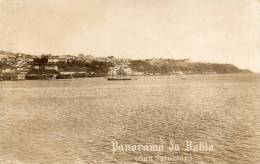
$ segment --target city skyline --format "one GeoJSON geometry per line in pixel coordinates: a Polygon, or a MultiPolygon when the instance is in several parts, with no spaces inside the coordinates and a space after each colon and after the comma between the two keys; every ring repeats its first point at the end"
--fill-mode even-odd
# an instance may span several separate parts
{"type": "Polygon", "coordinates": [[[259,47],[260,40],[259,35],[260,23],[259,0],[232,0],[228,1],[220,0],[197,0],[196,2],[191,0],[166,0],[160,1],[152,0],[148,2],[145,0],[107,0],[85,1],[77,0],[73,2],[66,0],[47,1],[34,0],[19,1],[17,0],[0,0],[0,28],[1,32],[0,49],[8,51],[19,52],[34,54],[51,53],[57,55],[85,53],[97,56],[111,56],[131,58],[173,58],[177,59],[182,58],[188,58],[194,61],[202,61],[234,64],[242,68],[247,68],[260,73],[260,66],[258,62],[260,60],[259,47]]]}

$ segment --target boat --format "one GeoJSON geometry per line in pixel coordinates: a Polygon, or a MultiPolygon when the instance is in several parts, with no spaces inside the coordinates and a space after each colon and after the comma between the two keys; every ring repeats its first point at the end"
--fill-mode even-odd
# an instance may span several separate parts
{"type": "Polygon", "coordinates": [[[176,76],[183,76],[185,74],[181,71],[177,71],[179,72],[176,72],[176,76]]]}
{"type": "Polygon", "coordinates": [[[106,79],[112,81],[115,80],[113,81],[122,80],[131,80],[133,78],[129,77],[109,77],[106,79]]]}
{"type": "Polygon", "coordinates": [[[116,66],[112,68],[110,68],[110,72],[109,70],[107,77],[107,80],[111,81],[132,80],[132,76],[130,76],[132,72],[132,71],[129,67],[125,66],[116,66]]]}
{"type": "Polygon", "coordinates": [[[56,75],[44,74],[43,74],[39,76],[40,80],[55,80],[56,79],[56,75]]]}
{"type": "Polygon", "coordinates": [[[92,72],[91,71],[88,75],[87,73],[87,77],[93,78],[91,77],[96,77],[96,73],[92,72]]]}
{"type": "Polygon", "coordinates": [[[106,74],[104,73],[100,73],[90,72],[89,75],[88,73],[86,77],[92,78],[95,77],[106,77],[106,74]]]}
{"type": "Polygon", "coordinates": [[[56,77],[56,79],[72,79],[72,75],[68,74],[63,75],[65,74],[58,74],[56,77]]]}
{"type": "Polygon", "coordinates": [[[182,75],[181,79],[184,80],[188,79],[187,78],[186,75],[182,75]]]}

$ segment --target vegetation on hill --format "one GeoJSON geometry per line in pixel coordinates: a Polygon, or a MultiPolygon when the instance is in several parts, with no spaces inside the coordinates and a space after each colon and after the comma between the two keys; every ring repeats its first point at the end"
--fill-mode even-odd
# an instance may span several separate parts
{"type": "Polygon", "coordinates": [[[215,73],[219,74],[236,73],[253,73],[249,70],[243,70],[231,64],[227,64],[209,63],[196,62],[184,61],[179,62],[179,61],[167,59],[163,60],[163,58],[160,62],[156,61],[142,60],[133,60],[130,62],[130,66],[134,71],[150,73],[156,73],[167,74],[177,72],[181,72],[179,71],[189,74],[198,74],[215,73]]]}

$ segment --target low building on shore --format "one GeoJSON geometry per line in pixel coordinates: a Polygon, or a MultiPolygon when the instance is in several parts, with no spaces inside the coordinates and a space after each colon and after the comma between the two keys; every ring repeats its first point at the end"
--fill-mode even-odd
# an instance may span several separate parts
{"type": "Polygon", "coordinates": [[[33,80],[48,79],[54,79],[58,76],[57,75],[61,74],[57,71],[52,69],[53,70],[49,69],[33,69],[31,70],[27,73],[25,78],[29,80],[33,80]]]}
{"type": "Polygon", "coordinates": [[[4,69],[6,70],[2,70],[1,77],[2,80],[11,80],[9,81],[18,80],[25,80],[25,76],[27,72],[22,71],[18,71],[14,69],[4,69]]]}
{"type": "Polygon", "coordinates": [[[26,71],[18,71],[17,79],[20,80],[25,80],[27,78],[25,78],[27,73],[29,72],[26,71]]]}
{"type": "Polygon", "coordinates": [[[63,75],[65,78],[66,76],[68,77],[71,76],[69,77],[77,78],[86,77],[87,75],[85,71],[60,71],[60,75],[63,75]]]}

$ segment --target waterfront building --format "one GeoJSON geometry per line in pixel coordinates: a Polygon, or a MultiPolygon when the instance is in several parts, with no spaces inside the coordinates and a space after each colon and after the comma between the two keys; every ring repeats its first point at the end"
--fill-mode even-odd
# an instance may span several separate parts
{"type": "Polygon", "coordinates": [[[14,69],[4,69],[6,70],[2,70],[1,77],[2,80],[12,80],[10,81],[15,80],[25,80],[25,76],[27,72],[23,71],[18,71],[14,69]]]}
{"type": "Polygon", "coordinates": [[[10,69],[4,69],[6,70],[2,70],[2,76],[3,80],[17,80],[18,75],[17,71],[10,69]]]}
{"type": "Polygon", "coordinates": [[[58,71],[58,66],[53,64],[46,64],[45,66],[44,64],[44,69],[47,70],[54,70],[58,71]]]}
{"type": "Polygon", "coordinates": [[[30,70],[26,75],[25,78],[29,80],[33,80],[46,79],[55,79],[57,75],[61,74],[59,72],[55,70],[53,70],[49,69],[51,70],[46,69],[48,70],[42,69],[34,69],[30,70]]]}

